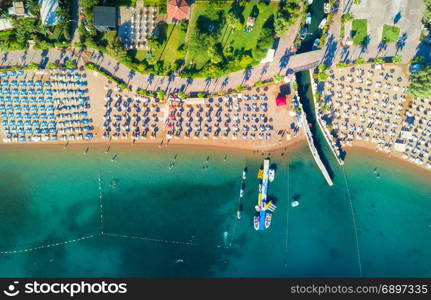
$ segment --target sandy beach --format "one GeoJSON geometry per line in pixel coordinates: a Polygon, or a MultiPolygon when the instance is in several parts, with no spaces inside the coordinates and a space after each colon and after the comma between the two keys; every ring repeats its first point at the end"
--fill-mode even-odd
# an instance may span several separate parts
{"type": "MultiPolygon", "coordinates": [[[[296,117],[292,109],[291,99],[287,98],[286,104],[280,107],[276,105],[275,99],[280,92],[280,85],[274,84],[224,96],[198,99],[160,99],[141,96],[134,91],[122,91],[104,77],[94,71],[78,72],[73,73],[82,80],[71,84],[62,75],[55,71],[46,71],[41,75],[29,71],[21,77],[26,79],[30,77],[42,87],[36,92],[45,94],[44,86],[49,84],[55,87],[66,88],[66,95],[62,90],[52,89],[61,98],[54,98],[52,107],[58,109],[65,102],[73,100],[70,96],[79,92],[88,99],[74,112],[75,106],[67,106],[67,114],[56,111],[50,117],[62,125],[62,134],[54,134],[35,140],[39,144],[59,143],[66,146],[70,144],[122,144],[156,144],[163,148],[169,145],[184,145],[207,146],[231,149],[241,149],[253,151],[267,151],[289,147],[305,139],[298,125],[296,117]],[[68,117],[70,109],[76,114],[88,116],[84,120],[73,118],[59,121],[59,117],[68,117]],[[81,134],[90,127],[91,138],[81,134]],[[90,126],[81,126],[82,121],[88,122],[90,126]],[[79,123],[78,127],[70,125],[79,123]]],[[[41,102],[28,108],[37,116],[38,109],[42,117],[41,108],[45,109],[43,100],[40,96],[41,102]]],[[[10,137],[19,135],[7,135],[3,132],[1,142],[25,144],[10,137]]],[[[28,107],[18,102],[19,98],[15,96],[17,105],[10,105],[9,110],[28,107]]],[[[16,90],[16,94],[29,92],[20,86],[16,90]]],[[[16,85],[21,84],[19,76],[16,80],[9,80],[16,85]]],[[[27,140],[34,139],[34,134],[26,136],[27,140]]],[[[13,124],[23,121],[13,119],[13,124]]]]}

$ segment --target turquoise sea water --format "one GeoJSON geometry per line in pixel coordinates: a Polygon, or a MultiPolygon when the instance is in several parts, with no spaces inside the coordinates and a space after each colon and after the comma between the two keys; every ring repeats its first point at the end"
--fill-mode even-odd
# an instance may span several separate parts
{"type": "Polygon", "coordinates": [[[349,151],[345,167],[346,179],[341,168],[334,166],[334,186],[328,188],[305,145],[291,151],[274,153],[270,156],[277,167],[276,179],[270,186],[270,191],[278,201],[270,230],[256,233],[251,223],[257,196],[257,171],[263,159],[263,155],[244,152],[229,153],[225,162],[226,151],[216,149],[171,147],[160,149],[156,146],[112,146],[107,155],[104,146],[91,146],[87,155],[83,155],[86,146],[54,146],[0,147],[0,251],[25,250],[21,252],[0,254],[0,276],[116,276],[162,277],[187,276],[360,276],[371,276],[431,276],[431,197],[430,174],[364,151],[349,151]],[[249,167],[241,221],[236,220],[242,169],[249,167]],[[301,204],[294,208],[289,205],[296,198],[301,204]],[[380,174],[379,180],[372,171],[376,166],[380,174]],[[170,161],[176,161],[175,167],[169,170],[170,161]],[[350,199],[357,219],[353,220],[350,199]],[[203,167],[208,156],[208,169],[203,167]]]}

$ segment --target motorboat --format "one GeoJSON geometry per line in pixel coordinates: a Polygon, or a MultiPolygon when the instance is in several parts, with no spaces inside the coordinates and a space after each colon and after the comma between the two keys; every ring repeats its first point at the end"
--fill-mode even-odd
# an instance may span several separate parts
{"type": "Polygon", "coordinates": [[[325,25],[327,21],[327,19],[326,18],[322,19],[322,20],[319,25],[318,28],[322,30],[325,25]]]}
{"type": "Polygon", "coordinates": [[[331,9],[331,7],[329,3],[325,3],[324,6],[324,13],[326,14],[330,13],[331,9]]]}
{"type": "Polygon", "coordinates": [[[314,42],[312,48],[312,50],[316,49],[316,47],[317,49],[320,43],[320,39],[318,37],[314,42]]]}
{"type": "Polygon", "coordinates": [[[268,228],[270,226],[272,218],[272,213],[266,213],[265,218],[265,228],[268,228]]]}
{"type": "Polygon", "coordinates": [[[273,182],[273,181],[275,177],[275,170],[273,169],[269,169],[268,176],[269,182],[273,182]]]}
{"type": "Polygon", "coordinates": [[[297,207],[299,204],[299,202],[295,200],[295,202],[294,200],[291,204],[291,207],[297,207]]]}
{"type": "Polygon", "coordinates": [[[311,18],[311,13],[307,13],[306,17],[306,21],[304,22],[308,25],[311,24],[312,16],[311,18]]]}
{"type": "Polygon", "coordinates": [[[244,195],[244,191],[241,187],[240,192],[240,197],[241,199],[244,195]]]}
{"type": "Polygon", "coordinates": [[[254,216],[254,229],[257,230],[259,229],[259,216],[254,216]]]}
{"type": "Polygon", "coordinates": [[[244,168],[242,175],[242,179],[245,180],[246,180],[247,176],[247,168],[244,168]]]}

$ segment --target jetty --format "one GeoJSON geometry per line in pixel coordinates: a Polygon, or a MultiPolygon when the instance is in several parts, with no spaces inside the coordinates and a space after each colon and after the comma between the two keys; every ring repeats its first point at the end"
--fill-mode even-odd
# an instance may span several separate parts
{"type": "Polygon", "coordinates": [[[313,137],[307,121],[306,114],[304,110],[301,102],[298,95],[297,94],[298,100],[298,104],[301,111],[300,116],[299,116],[305,132],[307,142],[309,146],[310,150],[317,165],[321,171],[323,175],[329,186],[332,186],[333,184],[332,180],[325,166],[322,161],[314,144],[313,137]]]}
{"type": "Polygon", "coordinates": [[[331,138],[331,136],[326,127],[323,123],[323,121],[320,114],[318,110],[318,104],[315,97],[316,91],[315,85],[312,74],[312,70],[310,68],[309,72],[312,95],[313,102],[316,119],[319,127],[330,149],[337,161],[340,166],[344,165],[344,161],[341,157],[341,152],[340,150],[331,138]]]}

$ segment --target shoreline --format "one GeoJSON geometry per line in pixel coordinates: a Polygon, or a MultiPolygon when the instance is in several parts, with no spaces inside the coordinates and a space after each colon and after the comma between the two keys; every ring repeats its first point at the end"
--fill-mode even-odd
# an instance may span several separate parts
{"type": "MultiPolygon", "coordinates": [[[[185,151],[190,150],[200,150],[227,151],[236,153],[240,152],[250,154],[268,153],[268,155],[281,152],[284,153],[284,157],[288,157],[295,152],[301,150],[305,147],[308,151],[306,140],[301,138],[287,144],[282,144],[270,149],[256,149],[248,148],[243,145],[233,146],[235,145],[215,145],[200,143],[196,143],[192,144],[179,142],[159,147],[157,141],[153,142],[149,141],[141,141],[134,143],[127,141],[116,141],[108,143],[91,141],[92,142],[76,141],[68,145],[74,148],[81,146],[91,147],[92,146],[98,147],[117,146],[121,148],[126,147],[130,149],[135,146],[144,148],[149,147],[154,149],[167,150],[170,148],[178,148],[185,151]]],[[[374,156],[377,159],[383,159],[390,163],[395,163],[406,167],[412,170],[422,172],[425,176],[429,176],[431,170],[423,166],[417,165],[403,159],[399,156],[389,153],[377,151],[369,145],[354,145],[347,148],[347,158],[350,154],[359,152],[374,156]]],[[[33,148],[53,148],[60,147],[64,149],[65,143],[46,143],[38,143],[22,144],[16,143],[4,144],[0,144],[0,151],[12,149],[22,151],[29,150],[33,148]]]]}
{"type": "Polygon", "coordinates": [[[377,151],[369,146],[363,145],[352,145],[354,146],[349,146],[348,149],[345,149],[347,154],[347,158],[351,152],[360,152],[369,154],[373,155],[377,158],[383,158],[387,160],[392,162],[396,162],[413,170],[414,168],[414,170],[422,172],[428,176],[430,175],[431,169],[428,169],[424,166],[415,164],[404,159],[402,157],[395,154],[391,152],[390,153],[386,153],[381,151],[377,151]]]}
{"type": "Polygon", "coordinates": [[[193,143],[179,142],[166,145],[160,146],[160,141],[137,141],[134,143],[130,141],[113,141],[109,142],[93,141],[85,142],[87,141],[77,141],[70,143],[65,149],[66,143],[52,143],[48,142],[42,143],[12,143],[6,144],[4,143],[0,144],[0,150],[11,148],[9,149],[27,150],[40,147],[45,148],[49,147],[52,148],[60,147],[66,150],[69,146],[74,148],[79,146],[88,147],[91,149],[91,146],[100,147],[110,147],[114,146],[131,148],[135,146],[140,147],[151,147],[162,150],[171,148],[180,148],[186,151],[189,149],[205,149],[218,151],[241,152],[246,152],[250,154],[262,153],[285,152],[293,152],[306,145],[305,139],[297,139],[288,143],[284,143],[268,149],[246,147],[243,145],[225,145],[215,144],[193,143]]]}

